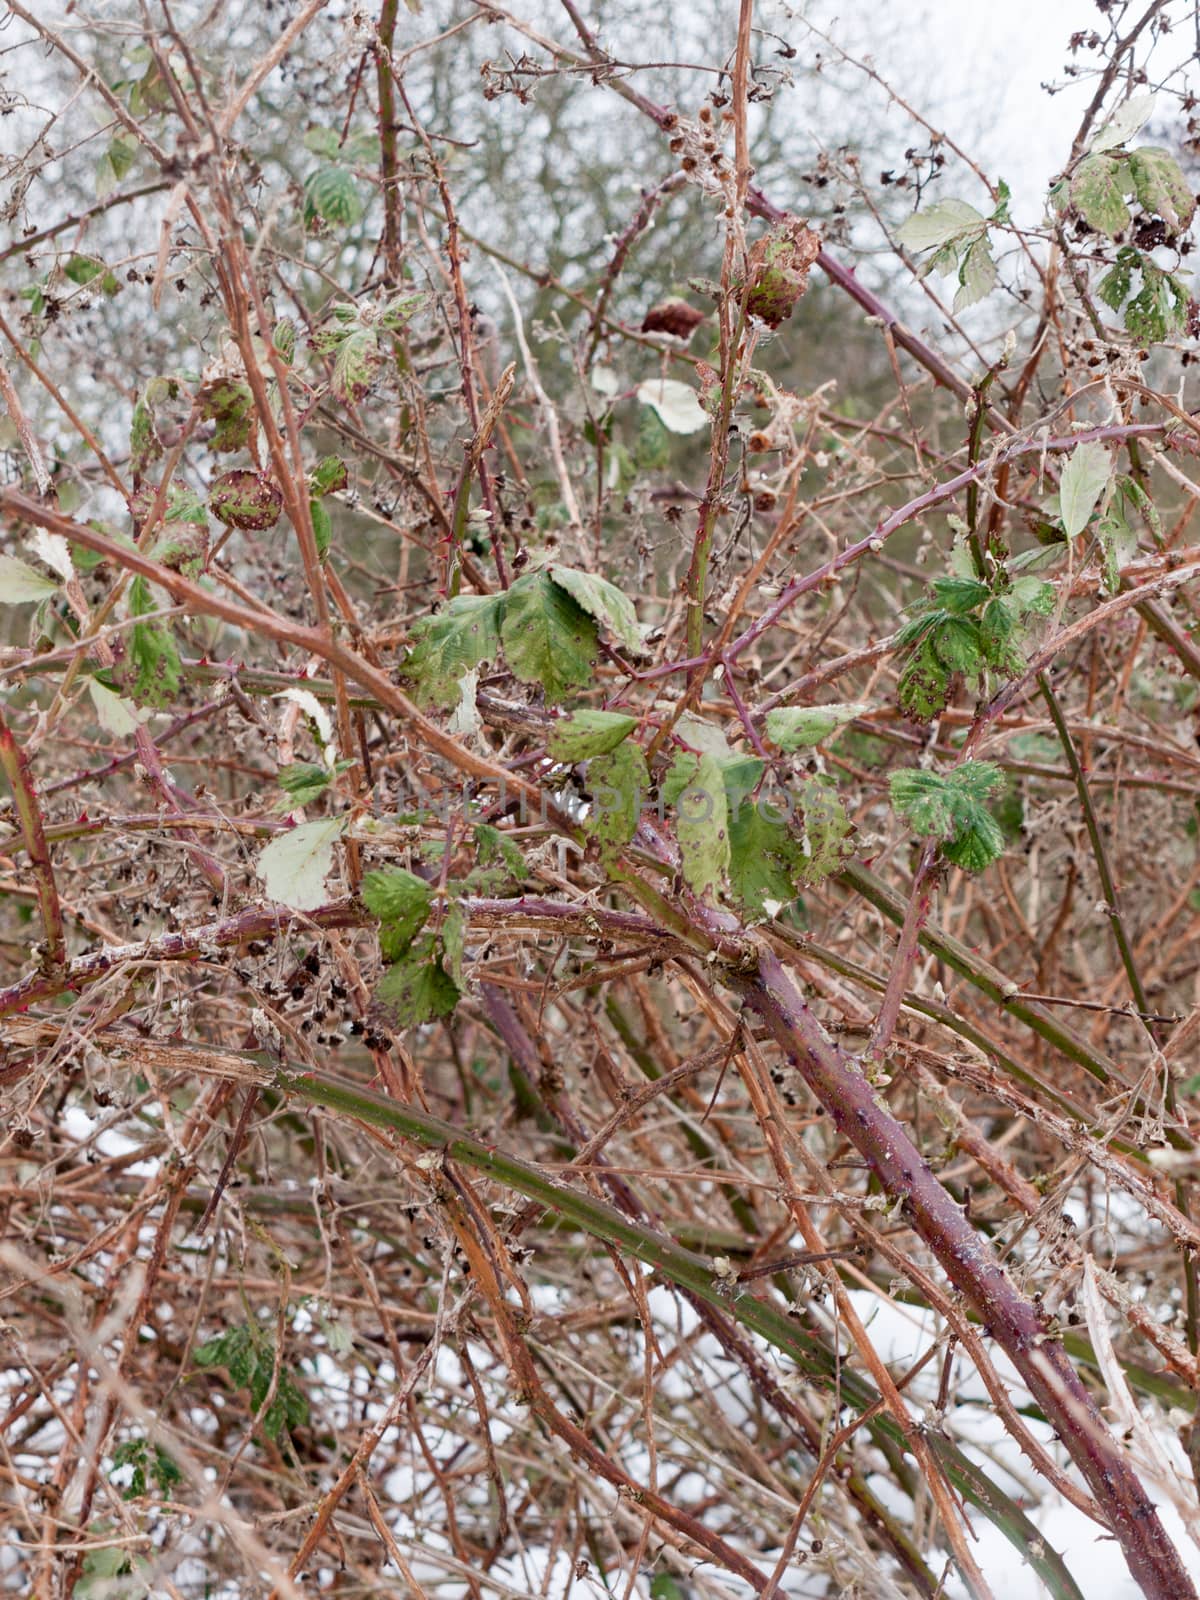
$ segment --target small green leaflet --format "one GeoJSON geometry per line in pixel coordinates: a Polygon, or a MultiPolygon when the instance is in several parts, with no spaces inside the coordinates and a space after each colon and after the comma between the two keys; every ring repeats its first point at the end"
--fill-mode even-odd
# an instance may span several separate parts
{"type": "Polygon", "coordinates": [[[0,554],[0,604],[20,604],[43,601],[56,593],[60,585],[58,581],[48,578],[18,558],[0,554]]]}
{"type": "Polygon", "coordinates": [[[797,793],[803,820],[799,869],[801,880],[808,884],[816,884],[838,870],[852,851],[853,827],[831,778],[814,776],[802,780],[797,793]]]}
{"type": "Polygon", "coordinates": [[[363,217],[365,207],[354,177],[343,165],[327,164],[316,169],[305,181],[304,223],[310,230],[319,219],[327,224],[343,229],[350,229],[363,217]]]}
{"type": "Polygon", "coordinates": [[[305,1395],[296,1385],[286,1366],[281,1365],[276,1382],[275,1348],[272,1341],[250,1322],[232,1328],[199,1346],[195,1352],[195,1363],[200,1369],[225,1368],[235,1389],[248,1389],[251,1408],[257,1414],[266,1402],[274,1381],[274,1397],[260,1420],[264,1436],[277,1441],[281,1434],[309,1421],[309,1404],[305,1395]]]}
{"type": "Polygon", "coordinates": [[[1004,785],[1003,773],[991,762],[968,761],[945,774],[909,768],[892,774],[890,784],[892,805],[918,835],[942,839],[945,858],[969,871],[980,871],[1002,855],[1003,832],[985,802],[1004,785]]]}
{"type": "Polygon", "coordinates": [[[402,958],[387,968],[376,990],[376,998],[396,1027],[417,1026],[452,1014],[457,1004],[460,992],[452,977],[444,969],[441,941],[431,934],[414,943],[402,958]]]}
{"type": "Polygon", "coordinates": [[[522,578],[509,589],[505,598],[501,638],[508,666],[522,682],[541,684],[551,702],[559,700],[566,692],[589,682],[598,648],[598,637],[594,620],[559,583],[542,571],[522,578]]]}
{"type": "Polygon", "coordinates": [[[556,761],[574,763],[606,754],[616,748],[637,726],[637,719],[627,715],[596,710],[579,710],[552,724],[547,746],[550,756],[556,761]]]}
{"type": "Polygon", "coordinates": [[[583,825],[589,837],[598,843],[602,860],[611,861],[634,837],[648,784],[648,774],[644,754],[636,742],[625,740],[608,753],[593,759],[587,772],[592,805],[583,825]]]}
{"type": "Polygon", "coordinates": [[[421,702],[447,709],[456,705],[460,697],[459,683],[464,674],[486,660],[496,660],[500,653],[500,620],[504,610],[504,596],[475,596],[461,595],[451,600],[445,610],[418,623],[414,629],[412,649],[402,668],[403,676],[413,684],[421,702]]]}
{"type": "Polygon", "coordinates": [[[113,1455],[113,1469],[132,1468],[128,1486],[121,1489],[122,1500],[136,1499],[146,1494],[149,1478],[153,1481],[161,1495],[169,1495],[171,1488],[183,1480],[183,1475],[173,1459],[157,1445],[152,1446],[146,1438],[124,1439],[116,1448],[113,1455]]]}
{"type": "Polygon", "coordinates": [[[1103,444],[1095,440],[1078,445],[1066,463],[1060,479],[1059,500],[1062,525],[1068,539],[1073,539],[1086,528],[1092,514],[1110,479],[1112,467],[1109,452],[1103,444]]]}
{"type": "Polygon", "coordinates": [[[719,890],[730,861],[729,817],[724,777],[719,760],[708,752],[699,757],[694,773],[676,800],[677,834],[684,876],[695,893],[700,896],[713,895],[719,890]]]}
{"type": "Polygon", "coordinates": [[[326,900],[326,880],[333,868],[334,845],[344,830],[346,819],[339,817],[304,823],[280,834],[261,851],[256,866],[257,873],[264,882],[267,895],[271,900],[298,910],[313,910],[326,900]]]}
{"type": "Polygon", "coordinates": [[[639,655],[644,653],[643,635],[632,602],[621,590],[603,578],[555,563],[548,570],[554,582],[572,596],[579,606],[596,621],[606,627],[628,652],[639,655]]]}
{"type": "Polygon", "coordinates": [[[827,740],[848,723],[866,714],[871,708],[863,703],[835,703],[819,706],[778,708],[769,712],[766,718],[766,730],[769,738],[786,752],[819,745],[827,740]]]}
{"type": "Polygon", "coordinates": [[[404,869],[370,871],[363,877],[361,895],[366,908],[380,920],[380,947],[385,960],[396,961],[403,955],[427,920],[433,903],[434,891],[430,884],[404,869]]]}
{"type": "Polygon", "coordinates": [[[1001,183],[998,187],[999,203],[990,217],[985,217],[966,202],[952,198],[942,200],[908,218],[896,233],[899,242],[913,251],[935,251],[921,271],[923,275],[935,271],[941,275],[956,273],[959,286],[953,304],[953,311],[957,313],[970,307],[990,293],[997,280],[997,271],[988,236],[988,224],[1008,221],[1008,188],[1001,183]]]}

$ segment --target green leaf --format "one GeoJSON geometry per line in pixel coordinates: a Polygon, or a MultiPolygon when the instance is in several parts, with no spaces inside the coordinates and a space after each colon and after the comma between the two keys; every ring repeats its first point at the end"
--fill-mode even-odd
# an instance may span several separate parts
{"type": "Polygon", "coordinates": [[[553,581],[570,594],[577,604],[597,622],[605,626],[628,652],[639,655],[645,651],[642,632],[633,604],[621,590],[603,578],[554,563],[548,570],[553,581]]]}
{"type": "Polygon", "coordinates": [[[1070,180],[1070,200],[1089,225],[1112,238],[1129,226],[1131,215],[1124,199],[1127,188],[1125,163],[1106,155],[1097,154],[1086,157],[1079,164],[1070,180]]]}
{"type": "Polygon", "coordinates": [[[203,385],[199,393],[201,419],[214,424],[214,432],[207,442],[208,448],[217,453],[229,453],[248,447],[256,425],[253,396],[248,384],[230,379],[219,379],[203,385]]]}
{"type": "Polygon", "coordinates": [[[99,724],[107,732],[117,738],[124,739],[135,736],[140,723],[133,709],[127,701],[94,677],[89,677],[86,681],[99,724]]]}
{"type": "Polygon", "coordinates": [[[1167,151],[1152,147],[1142,147],[1128,157],[1128,167],[1136,198],[1145,210],[1158,216],[1176,233],[1188,227],[1195,213],[1196,200],[1178,163],[1167,151]]]}
{"type": "Polygon", "coordinates": [[[635,742],[626,740],[610,752],[593,759],[588,770],[588,784],[592,803],[583,825],[589,837],[598,843],[602,860],[611,861],[634,838],[648,783],[648,774],[643,752],[635,742]]]}
{"type": "Polygon", "coordinates": [[[194,1359],[200,1369],[225,1368],[235,1389],[248,1389],[251,1409],[257,1414],[262,1408],[275,1381],[275,1395],[259,1421],[263,1432],[268,1439],[276,1440],[286,1431],[307,1424],[309,1417],[308,1398],[296,1385],[286,1366],[281,1366],[276,1381],[275,1372],[275,1348],[273,1342],[250,1323],[232,1328],[197,1348],[194,1359]]]}
{"type": "Polygon", "coordinates": [[[322,458],[311,471],[308,478],[310,494],[315,497],[319,497],[343,490],[347,487],[349,479],[348,468],[344,459],[336,455],[329,455],[322,458]]]}
{"type": "Polygon", "coordinates": [[[946,858],[970,871],[980,871],[1000,856],[1003,850],[1003,832],[985,803],[1004,783],[1003,775],[993,763],[969,761],[945,774],[909,768],[892,774],[890,782],[892,805],[918,835],[941,839],[946,858]]]}
{"type": "MultiPolygon", "coordinates": [[[[655,471],[665,466],[670,458],[670,434],[660,420],[655,410],[646,406],[639,415],[634,467],[647,471],[655,471]]],[[[630,483],[637,474],[631,468],[628,474],[630,483]]]]}
{"type": "Polygon", "coordinates": [[[1188,291],[1174,275],[1164,273],[1143,257],[1142,264],[1142,287],[1126,308],[1124,319],[1126,330],[1137,338],[1149,343],[1161,342],[1179,333],[1186,323],[1189,300],[1188,291]]]}
{"type": "Polygon", "coordinates": [[[986,220],[974,207],[960,200],[949,198],[939,201],[908,218],[897,231],[897,238],[906,248],[918,252],[942,247],[967,235],[977,235],[986,228],[986,220]]]}
{"type": "Polygon", "coordinates": [[[907,714],[919,720],[928,721],[946,707],[951,675],[940,659],[930,640],[926,639],[913,653],[902,670],[898,684],[898,703],[907,714]]]}
{"type": "Polygon", "coordinates": [[[322,500],[314,498],[309,500],[309,508],[317,554],[321,561],[325,560],[331,547],[333,536],[333,526],[331,517],[322,500]]]}
{"type": "Polygon", "coordinates": [[[1152,92],[1131,96],[1097,132],[1087,147],[1090,154],[1099,154],[1125,144],[1139,131],[1153,113],[1156,97],[1152,92]]]}
{"type": "Polygon", "coordinates": [[[961,255],[958,267],[958,287],[952,306],[953,313],[957,314],[984,299],[996,285],[998,278],[998,270],[988,241],[985,237],[975,241],[961,255]]]}
{"type": "Polygon", "coordinates": [[[396,961],[403,955],[427,920],[433,904],[434,890],[430,884],[405,869],[373,870],[362,879],[361,896],[367,908],[381,922],[380,947],[385,960],[396,961]]]}
{"type": "Polygon", "coordinates": [[[464,674],[485,661],[496,661],[500,654],[500,623],[505,607],[504,595],[459,596],[452,599],[443,611],[418,622],[412,630],[412,648],[401,669],[403,676],[412,684],[420,703],[448,710],[459,702],[459,683],[464,674]]]}
{"type": "Polygon", "coordinates": [[[332,394],[346,404],[357,403],[366,395],[374,381],[381,359],[381,352],[377,333],[374,327],[359,326],[344,335],[337,343],[331,385],[332,394]]]}
{"type": "Polygon", "coordinates": [[[765,726],[768,737],[785,752],[822,744],[848,723],[866,714],[870,706],[863,703],[832,703],[818,706],[778,708],[767,713],[765,726]]]}
{"type": "Polygon", "coordinates": [[[338,817],[304,823],[280,834],[260,852],[255,869],[263,880],[268,898],[297,910],[311,910],[321,905],[326,898],[326,880],[333,868],[334,845],[344,830],[345,818],[338,817]]]}
{"type": "Polygon", "coordinates": [[[412,945],[403,958],[387,968],[376,990],[376,998],[387,1014],[394,1027],[417,1026],[452,1014],[460,996],[459,988],[444,968],[439,941],[431,935],[412,945]]]}
{"type": "Polygon", "coordinates": [[[1089,441],[1077,446],[1066,463],[1061,476],[1059,494],[1061,520],[1068,539],[1072,539],[1084,530],[1111,477],[1111,459],[1107,448],[1098,441],[1089,441]]]}
{"type": "Polygon", "coordinates": [[[160,426],[166,419],[173,404],[180,399],[182,391],[178,379],[162,376],[157,376],[149,380],[135,405],[130,425],[130,458],[134,487],[138,487],[151,466],[165,455],[165,447],[160,434],[160,426]]]}
{"type": "Polygon", "coordinates": [[[292,802],[287,809],[304,806],[318,798],[331,785],[336,773],[325,765],[306,762],[295,762],[282,767],[278,773],[278,783],[292,802]]]}
{"type": "Polygon", "coordinates": [[[65,275],[71,282],[82,286],[87,284],[103,274],[106,270],[104,262],[96,257],[84,255],[71,255],[63,270],[65,275]]]}
{"type": "Polygon", "coordinates": [[[247,531],[264,531],[274,526],[282,513],[283,499],[278,485],[265,475],[249,469],[235,469],[219,476],[210,485],[209,508],[214,516],[225,525],[247,531]]]}
{"type": "Polygon", "coordinates": [[[972,618],[950,616],[940,622],[929,637],[929,643],[937,657],[950,674],[961,673],[970,677],[979,672],[984,653],[978,622],[972,618]]]}
{"type": "Polygon", "coordinates": [[[967,615],[985,603],[990,598],[992,591],[987,585],[973,578],[950,577],[934,579],[930,587],[940,607],[949,614],[955,616],[967,615]]]}
{"type": "Polygon", "coordinates": [[[305,199],[304,218],[306,226],[311,227],[317,218],[335,227],[349,229],[362,219],[365,207],[356,182],[351,172],[341,165],[328,164],[320,167],[306,178],[304,189],[305,199]]]}
{"type": "Polygon", "coordinates": [[[803,780],[796,791],[803,822],[799,868],[801,878],[807,884],[816,884],[840,869],[851,852],[854,828],[837,793],[833,780],[824,776],[813,776],[803,780]]]}
{"type": "Polygon", "coordinates": [[[605,754],[617,747],[637,727],[637,719],[628,715],[597,710],[579,710],[554,723],[549,734],[547,746],[550,755],[556,761],[574,763],[605,754]]]}
{"type": "Polygon", "coordinates": [[[568,591],[543,571],[521,579],[507,591],[500,637],[509,667],[521,682],[541,684],[550,702],[560,700],[565,693],[590,681],[599,644],[595,623],[568,591]]]}
{"type": "Polygon", "coordinates": [[[760,917],[766,913],[766,901],[787,903],[796,897],[796,881],[802,858],[801,846],[782,817],[766,802],[741,805],[732,813],[730,823],[730,854],[728,874],[732,892],[750,914],[760,917]]]}
{"type": "Polygon", "coordinates": [[[674,379],[653,379],[638,385],[637,398],[642,404],[652,408],[663,427],[672,433],[686,435],[697,432],[712,421],[701,405],[696,391],[688,385],[674,379]]]}
{"type": "Polygon", "coordinates": [[[1140,266],[1141,256],[1132,246],[1123,246],[1117,253],[1115,264],[1099,283],[1096,290],[1097,297],[1115,311],[1119,311],[1131,292],[1133,269],[1140,266]]]}
{"type": "MultiPolygon", "coordinates": [[[[139,701],[156,706],[170,703],[177,696],[182,680],[182,663],[170,627],[160,620],[136,623],[130,631],[127,659],[114,675],[139,701]]],[[[145,615],[157,609],[150,586],[145,579],[138,577],[130,584],[128,609],[133,617],[145,615]]]]}
{"type": "Polygon", "coordinates": [[[730,861],[730,845],[727,797],[722,769],[716,757],[706,752],[699,758],[693,775],[675,802],[677,814],[677,835],[684,876],[695,893],[700,896],[715,894],[719,889],[730,861]]]}
{"type": "Polygon", "coordinates": [[[1054,585],[1033,575],[1019,577],[1012,582],[1008,595],[1019,615],[1034,614],[1044,616],[1052,614],[1055,606],[1056,593],[1054,585]]]}
{"type": "Polygon", "coordinates": [[[505,833],[489,824],[478,823],[473,834],[476,850],[476,865],[468,874],[463,886],[473,892],[484,894],[498,893],[509,887],[522,885],[528,875],[528,866],[520,849],[505,833]]]}
{"type": "Polygon", "coordinates": [[[18,558],[0,554],[0,604],[20,604],[43,601],[58,591],[60,584],[57,579],[50,579],[18,558]]]}

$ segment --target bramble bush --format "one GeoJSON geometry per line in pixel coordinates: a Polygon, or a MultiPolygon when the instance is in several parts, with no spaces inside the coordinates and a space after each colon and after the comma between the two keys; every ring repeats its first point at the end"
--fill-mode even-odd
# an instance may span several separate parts
{"type": "Polygon", "coordinates": [[[9,0],[0,339],[3,854],[3,1589],[40,1598],[118,1596],[991,1595],[1011,1545],[1040,1593],[1081,1600],[1080,1549],[1104,1537],[1147,1597],[1195,1595],[1200,1307],[1197,1271],[1197,582],[1192,244],[1199,123],[1186,8],[1105,1],[1069,50],[1082,113],[1073,147],[1048,154],[1040,216],[838,45],[745,0],[679,39],[681,66],[645,65],[647,9],[346,6],[332,0],[48,9],[9,0]],[[823,79],[888,97],[913,128],[903,162],[836,147],[759,187],[758,142],[780,151],[815,49],[823,79]],[[526,195],[534,172],[556,208],[515,238],[497,148],[526,195]]]}

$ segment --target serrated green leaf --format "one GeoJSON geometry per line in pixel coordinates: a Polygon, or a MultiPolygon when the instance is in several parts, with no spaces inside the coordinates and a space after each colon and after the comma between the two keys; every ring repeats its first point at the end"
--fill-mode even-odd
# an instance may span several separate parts
{"type": "Polygon", "coordinates": [[[1131,247],[1125,246],[1119,250],[1114,265],[1095,288],[1097,297],[1115,311],[1119,311],[1131,292],[1133,269],[1140,264],[1139,253],[1131,247]]]}
{"type": "Polygon", "coordinates": [[[733,896],[754,916],[765,915],[765,901],[788,902],[796,897],[796,882],[802,855],[800,844],[789,829],[785,818],[765,801],[751,804],[741,804],[731,814],[729,830],[730,848],[728,875],[733,896]]]}
{"type": "Polygon", "coordinates": [[[677,817],[677,836],[684,877],[698,896],[714,895],[720,888],[730,860],[730,844],[727,796],[721,765],[713,755],[705,753],[698,760],[693,774],[675,802],[677,817]]]}
{"type": "Polygon", "coordinates": [[[458,704],[460,679],[484,661],[496,661],[500,654],[500,623],[505,607],[504,595],[463,595],[453,598],[442,612],[421,620],[412,629],[412,647],[401,668],[402,676],[411,683],[421,703],[448,709],[458,704]]]}
{"type": "Polygon", "coordinates": [[[561,583],[552,580],[549,574],[541,571],[519,580],[507,592],[500,634],[508,666],[522,682],[541,684],[550,703],[558,701],[565,693],[590,681],[599,643],[595,623],[561,583]]]}
{"type": "Polygon", "coordinates": [[[0,604],[8,605],[41,602],[57,592],[60,586],[59,580],[49,578],[19,559],[8,555],[0,555],[0,604]]]}
{"type": "Polygon", "coordinates": [[[943,842],[943,852],[950,861],[973,871],[982,870],[1003,852],[1003,833],[985,803],[1004,783],[1003,775],[993,763],[969,761],[945,774],[909,768],[892,774],[890,782],[892,805],[918,835],[935,837],[943,842]]]}
{"type": "Polygon", "coordinates": [[[1098,154],[1126,144],[1131,137],[1139,131],[1153,113],[1156,97],[1152,92],[1131,96],[1096,133],[1088,147],[1089,153],[1098,154]]]}
{"type": "Polygon", "coordinates": [[[606,627],[624,648],[632,654],[644,654],[643,634],[632,602],[618,587],[600,577],[555,563],[548,568],[550,577],[574,599],[578,605],[596,621],[606,627]]]}
{"type": "Polygon", "coordinates": [[[260,852],[255,869],[264,883],[267,895],[271,900],[298,910],[311,910],[321,905],[326,897],[326,881],[333,867],[334,845],[344,830],[346,819],[338,817],[304,823],[280,834],[260,852]]]}
{"type": "Polygon", "coordinates": [[[1092,440],[1076,446],[1064,467],[1060,481],[1059,499],[1062,524],[1068,539],[1072,539],[1084,530],[1111,477],[1112,465],[1108,449],[1098,441],[1092,440]]]}
{"type": "Polygon", "coordinates": [[[832,703],[824,705],[807,707],[781,707],[768,712],[765,725],[768,737],[785,752],[820,745],[850,722],[866,714],[871,708],[865,703],[832,703]]]}
{"type": "Polygon", "coordinates": [[[1128,159],[1128,166],[1135,196],[1145,210],[1162,218],[1175,233],[1188,227],[1195,212],[1196,200],[1178,163],[1167,151],[1152,147],[1142,147],[1131,153],[1128,159]]]}
{"type": "Polygon", "coordinates": [[[417,1026],[452,1014],[460,996],[459,988],[444,968],[440,942],[431,935],[413,944],[402,958],[387,968],[376,990],[376,999],[386,1012],[394,1027],[417,1026]]]}
{"type": "Polygon", "coordinates": [[[332,394],[346,404],[354,404],[364,398],[373,383],[382,358],[376,327],[359,325],[344,332],[336,342],[334,362],[330,388],[332,394]]]}
{"type": "Polygon", "coordinates": [[[901,672],[897,692],[900,706],[910,716],[923,721],[929,720],[946,707],[951,675],[940,659],[927,637],[914,651],[901,672]]]}
{"type": "Polygon", "coordinates": [[[973,578],[950,577],[932,580],[930,587],[940,607],[952,616],[965,616],[987,602],[992,592],[987,585],[973,578]]]}
{"type": "Polygon", "coordinates": [[[305,223],[310,226],[317,217],[334,227],[349,229],[362,219],[365,207],[356,182],[351,172],[341,165],[329,164],[320,167],[307,178],[304,185],[305,201],[305,223]]]}
{"type": "Polygon", "coordinates": [[[549,754],[556,761],[574,763],[605,754],[615,748],[637,727],[637,719],[628,715],[597,710],[579,710],[552,724],[547,744],[549,754]]]}
{"type": "Polygon", "coordinates": [[[1079,163],[1070,181],[1070,200],[1090,226],[1113,238],[1129,226],[1131,215],[1124,198],[1128,183],[1125,163],[1106,155],[1090,155],[1079,163]]]}
{"type": "Polygon", "coordinates": [[[303,806],[318,798],[330,785],[336,775],[331,769],[318,763],[295,762],[282,767],[277,775],[279,784],[289,798],[290,804],[287,809],[303,806]]]}
{"type": "Polygon", "coordinates": [[[952,311],[957,314],[974,305],[990,294],[998,280],[998,270],[986,235],[972,243],[961,255],[958,266],[958,278],[959,286],[952,304],[952,311]]]}
{"type": "Polygon", "coordinates": [[[635,742],[627,740],[608,753],[593,759],[587,772],[591,805],[583,826],[589,837],[599,843],[601,860],[610,861],[634,838],[648,783],[648,775],[643,751],[635,742]]]}
{"type": "Polygon", "coordinates": [[[385,961],[395,961],[401,958],[427,920],[434,902],[434,891],[431,885],[406,869],[372,870],[362,880],[361,897],[368,910],[380,921],[380,947],[385,961]]]}
{"type": "Polygon", "coordinates": [[[907,219],[897,231],[897,239],[907,248],[917,252],[942,247],[967,235],[976,235],[986,227],[986,220],[974,207],[960,200],[949,198],[938,201],[907,219]]]}
{"type": "Polygon", "coordinates": [[[939,623],[929,636],[929,645],[949,674],[960,673],[969,676],[977,674],[982,663],[984,651],[978,622],[974,618],[949,616],[939,623]]]}

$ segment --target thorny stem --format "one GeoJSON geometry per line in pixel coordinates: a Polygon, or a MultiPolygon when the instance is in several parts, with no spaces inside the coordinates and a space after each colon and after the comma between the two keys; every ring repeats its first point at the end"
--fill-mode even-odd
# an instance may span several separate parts
{"type": "Polygon", "coordinates": [[[40,806],[24,752],[17,743],[6,718],[0,708],[0,763],[9,784],[22,837],[35,880],[45,939],[45,952],[41,967],[41,981],[57,983],[65,964],[66,950],[62,912],[40,806]]]}

